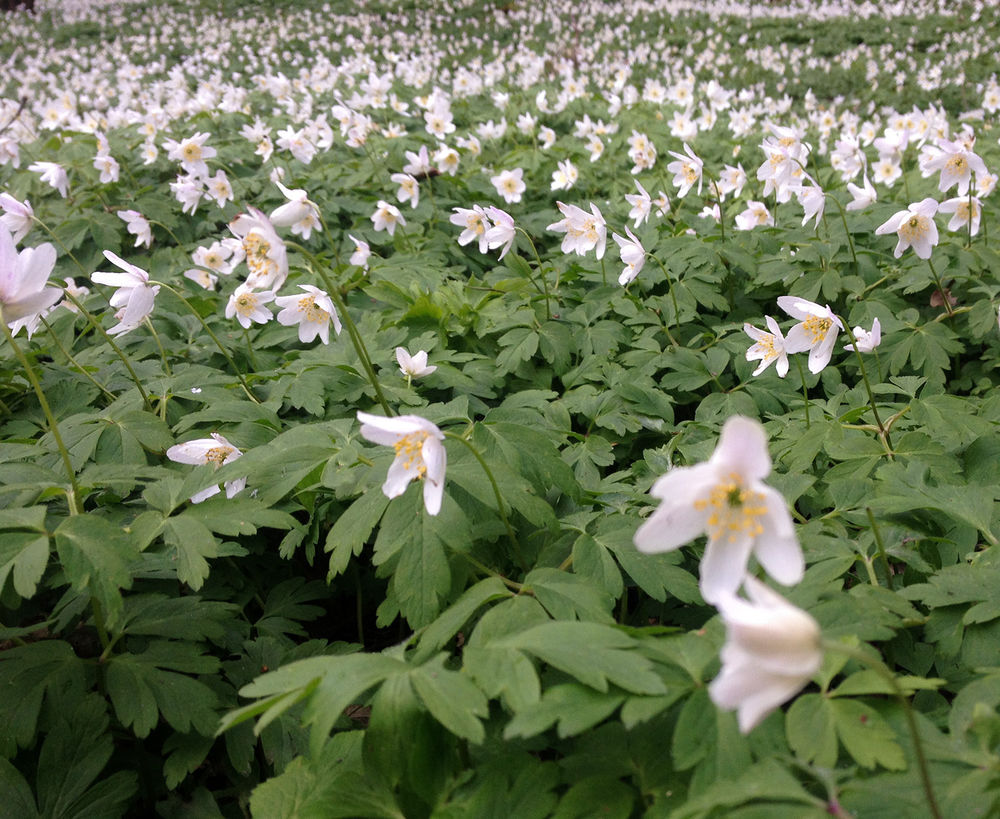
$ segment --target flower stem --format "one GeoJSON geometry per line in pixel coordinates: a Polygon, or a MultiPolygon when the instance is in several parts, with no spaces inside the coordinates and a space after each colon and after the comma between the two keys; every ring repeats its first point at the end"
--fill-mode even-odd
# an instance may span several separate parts
{"type": "Polygon", "coordinates": [[[844,654],[866,665],[887,682],[902,706],[912,740],[921,779],[928,807],[934,819],[943,819],[936,800],[922,743],[918,730],[912,706],[904,693],[891,669],[879,658],[859,648],[835,641],[824,641],[824,649],[844,654]]]}
{"type": "Polygon", "coordinates": [[[938,275],[930,258],[927,259],[927,260],[939,294],[944,304],[946,310],[949,317],[954,315],[949,298],[944,289],[941,283],[938,275]]]}
{"type": "Polygon", "coordinates": [[[59,452],[68,476],[70,487],[66,494],[71,515],[81,512],[79,505],[80,491],[68,452],[58,428],[58,424],[51,410],[37,376],[31,363],[15,340],[8,327],[6,322],[0,318],[0,325],[35,392],[59,452]]]}
{"type": "MultiPolygon", "coordinates": [[[[893,459],[893,454],[891,442],[889,435],[889,427],[882,422],[878,412],[875,400],[872,392],[863,357],[857,345],[857,341],[852,332],[850,337],[851,344],[858,359],[860,371],[869,401],[878,429],[878,434],[889,459],[893,459]]],[[[844,327],[848,326],[843,320],[838,317],[844,327]]]]}
{"type": "Polygon", "coordinates": [[[147,220],[152,225],[158,226],[167,232],[170,237],[174,240],[175,244],[178,248],[183,247],[183,244],[168,226],[159,221],[151,220],[147,220]]]}
{"type": "Polygon", "coordinates": [[[795,359],[800,376],[804,401],[806,428],[810,429],[810,402],[808,396],[808,391],[804,372],[801,361],[798,357],[795,359]]]}
{"type": "Polygon", "coordinates": [[[827,198],[831,199],[837,206],[841,216],[842,222],[851,252],[853,261],[856,269],[858,262],[854,244],[846,220],[846,213],[844,208],[837,198],[827,193],[827,198]]]}
{"type": "Polygon", "coordinates": [[[84,276],[89,278],[90,274],[83,266],[77,258],[65,245],[53,231],[48,226],[48,225],[33,215],[32,219],[46,231],[50,236],[76,265],[84,276]]]}
{"type": "Polygon", "coordinates": [[[242,373],[231,356],[218,338],[192,304],[175,288],[162,282],[150,281],[150,284],[162,286],[178,298],[198,320],[206,332],[216,345],[235,373],[244,391],[252,401],[259,404],[260,400],[253,394],[242,373]]]}
{"type": "Polygon", "coordinates": [[[889,590],[893,590],[894,586],[891,569],[889,565],[884,545],[880,532],[870,507],[866,507],[866,511],[873,533],[878,551],[886,576],[886,582],[889,590]]]}
{"type": "Polygon", "coordinates": [[[721,192],[717,180],[710,178],[709,181],[709,185],[715,195],[715,199],[719,212],[719,216],[720,236],[721,240],[725,241],[725,221],[722,206],[721,192]]]}
{"type": "Polygon", "coordinates": [[[504,501],[492,471],[476,447],[464,437],[445,430],[444,434],[447,438],[458,441],[465,445],[472,453],[483,469],[493,489],[501,519],[505,527],[516,558],[523,571],[527,574],[528,568],[518,541],[507,516],[504,501]]]}
{"type": "Polygon", "coordinates": [[[75,359],[62,343],[55,332],[53,328],[44,317],[40,317],[43,325],[45,326],[56,345],[70,363],[108,398],[113,402],[117,397],[108,389],[99,382],[80,364],[75,359]]]}
{"type": "Polygon", "coordinates": [[[517,227],[516,230],[520,231],[527,239],[534,253],[537,264],[537,273],[541,283],[546,305],[546,317],[550,319],[552,314],[550,303],[550,297],[542,263],[536,247],[528,233],[522,227],[517,227]]]}
{"type": "MultiPolygon", "coordinates": [[[[662,262],[653,254],[647,251],[647,255],[657,263],[664,275],[668,283],[668,291],[671,298],[674,310],[674,321],[677,322],[679,328],[679,308],[673,286],[673,282],[668,272],[662,262]]],[[[680,346],[670,332],[668,325],[664,325],[665,331],[673,346],[678,347],[680,346]]]]}

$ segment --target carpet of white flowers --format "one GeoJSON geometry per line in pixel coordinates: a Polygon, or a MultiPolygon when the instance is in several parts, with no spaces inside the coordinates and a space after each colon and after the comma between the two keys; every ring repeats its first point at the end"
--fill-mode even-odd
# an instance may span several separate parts
{"type": "Polygon", "coordinates": [[[0,17],[0,818],[256,817],[799,819],[997,816],[1000,795],[1000,193],[1000,24],[987,2],[597,0],[333,2],[39,0],[0,17]]]}

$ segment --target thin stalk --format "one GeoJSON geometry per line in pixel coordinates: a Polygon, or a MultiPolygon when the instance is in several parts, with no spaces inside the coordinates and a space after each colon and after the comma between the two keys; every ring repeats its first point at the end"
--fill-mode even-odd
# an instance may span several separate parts
{"type": "Polygon", "coordinates": [[[329,296],[334,303],[342,322],[347,331],[364,370],[376,394],[377,399],[387,417],[397,415],[390,407],[385,397],[363,340],[355,324],[339,291],[327,274],[323,266],[310,251],[298,244],[288,242],[287,245],[301,251],[307,258],[307,265],[312,273],[319,276],[322,280],[329,296]]]}
{"type": "Polygon", "coordinates": [[[927,762],[912,706],[908,698],[904,693],[891,669],[880,659],[863,650],[840,642],[824,641],[824,650],[838,652],[848,656],[866,665],[887,682],[902,706],[912,741],[922,784],[928,807],[933,819],[942,819],[942,815],[938,806],[930,776],[927,762]]]}
{"type": "Polygon", "coordinates": [[[721,193],[719,189],[718,182],[710,177],[709,182],[710,188],[715,192],[715,199],[719,212],[719,223],[721,236],[721,240],[725,241],[725,222],[722,205],[721,193]]]}
{"type": "MultiPolygon", "coordinates": [[[[653,254],[647,251],[647,255],[657,263],[664,275],[668,283],[668,291],[672,301],[675,313],[673,321],[677,322],[679,328],[679,308],[673,286],[673,282],[665,267],[659,259],[653,254]]],[[[664,328],[670,340],[674,347],[680,346],[670,332],[669,328],[666,324],[664,328]]]]}
{"type": "Polygon", "coordinates": [[[6,322],[0,317],[0,326],[12,348],[34,390],[58,449],[66,471],[70,486],[67,497],[70,513],[75,514],[80,512],[79,504],[80,492],[73,467],[66,447],[59,431],[58,424],[52,412],[37,376],[31,363],[15,340],[8,327],[6,322]]]}
{"type": "Polygon", "coordinates": [[[528,233],[522,227],[516,227],[516,230],[521,232],[527,239],[533,251],[537,264],[537,273],[541,283],[546,306],[546,314],[547,318],[551,318],[552,313],[550,303],[550,296],[541,260],[535,245],[528,233]]]}
{"type": "Polygon", "coordinates": [[[893,590],[894,584],[883,541],[878,527],[870,507],[866,507],[866,511],[873,533],[881,562],[886,575],[886,582],[889,590],[893,590]]]}
{"type": "Polygon", "coordinates": [[[182,247],[183,244],[168,226],[161,222],[153,220],[147,220],[151,225],[155,225],[165,230],[175,243],[177,247],[182,247]]]}
{"type": "Polygon", "coordinates": [[[810,429],[810,404],[805,376],[801,361],[799,357],[795,358],[801,381],[804,403],[806,427],[810,429]]]}
{"type": "MultiPolygon", "coordinates": [[[[878,434],[889,458],[892,459],[893,455],[891,441],[889,437],[889,429],[881,420],[871,388],[870,383],[864,363],[863,357],[857,345],[856,339],[852,333],[850,337],[851,344],[859,363],[860,371],[869,401],[878,429],[878,434]]],[[[841,322],[842,326],[847,326],[843,320],[838,318],[841,322]]]]}
{"type": "Polygon", "coordinates": [[[148,315],[144,320],[144,322],[150,331],[153,338],[159,351],[165,373],[169,378],[172,374],[167,357],[166,352],[160,339],[148,315]]]}
{"type": "Polygon", "coordinates": [[[72,302],[95,330],[102,336],[122,362],[137,388],[146,408],[152,411],[152,404],[139,378],[124,353],[107,331],[98,323],[96,319],[83,305],[79,299],[68,290],[64,290],[64,296],[72,302]]]}
{"type": "Polygon", "coordinates": [[[45,326],[56,345],[69,362],[108,398],[112,401],[115,401],[117,397],[113,393],[94,378],[83,366],[78,363],[72,355],[65,347],[60,340],[52,327],[44,317],[40,317],[42,324],[45,326]]]}
{"type": "MultiPolygon", "coordinates": [[[[842,222],[851,252],[855,268],[858,263],[854,244],[846,220],[846,213],[843,206],[836,197],[829,194],[825,194],[827,198],[833,201],[837,206],[840,213],[842,222]]],[[[825,213],[824,218],[825,221],[825,213]]]]}
{"type": "Polygon", "coordinates": [[[259,404],[260,400],[253,394],[242,373],[230,355],[221,342],[198,312],[184,296],[173,287],[162,282],[150,281],[149,284],[162,286],[178,298],[197,319],[223,355],[235,373],[244,391],[252,401],[259,404]]]}
{"type": "Polygon", "coordinates": [[[523,571],[527,573],[528,567],[523,555],[522,550],[507,516],[504,501],[492,471],[476,447],[463,436],[445,431],[444,435],[448,438],[460,442],[470,450],[485,472],[493,490],[497,503],[500,516],[505,528],[516,558],[523,571]]]}
{"type": "Polygon", "coordinates": [[[930,258],[928,258],[927,261],[931,271],[935,284],[943,302],[949,317],[954,315],[948,295],[945,292],[935,268],[930,258]]]}
{"type": "Polygon", "coordinates": [[[73,253],[70,251],[54,232],[50,229],[46,223],[34,216],[32,216],[33,221],[40,225],[59,246],[68,257],[74,262],[81,272],[83,276],[89,278],[90,274],[83,266],[73,253]]]}
{"type": "Polygon", "coordinates": [[[491,568],[465,552],[458,552],[461,556],[486,575],[496,577],[509,588],[520,593],[524,588],[523,584],[511,580],[499,572],[491,568]]]}

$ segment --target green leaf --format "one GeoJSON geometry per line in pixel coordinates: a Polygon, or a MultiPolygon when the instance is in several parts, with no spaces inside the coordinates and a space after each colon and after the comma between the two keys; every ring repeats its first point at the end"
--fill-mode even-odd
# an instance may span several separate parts
{"type": "Polygon", "coordinates": [[[574,543],[572,553],[574,573],[586,578],[597,587],[608,593],[614,598],[618,598],[622,593],[624,586],[621,573],[609,551],[588,534],[582,534],[574,543]]]}
{"type": "Polygon", "coordinates": [[[668,691],[648,659],[639,653],[637,641],[615,628],[597,623],[568,621],[553,621],[536,626],[520,633],[510,635],[492,643],[499,646],[516,648],[530,653],[600,692],[607,692],[609,682],[635,694],[663,694],[668,691]]]}
{"type": "Polygon", "coordinates": [[[346,511],[341,514],[329,531],[324,546],[324,552],[331,552],[328,579],[331,579],[346,570],[352,556],[358,556],[391,501],[380,491],[369,491],[360,496],[346,511]]]}
{"type": "Polygon", "coordinates": [[[95,514],[72,516],[64,520],[54,532],[57,553],[68,580],[76,591],[89,593],[101,604],[109,624],[114,623],[122,612],[122,600],[119,589],[131,587],[132,579],[129,566],[138,555],[138,549],[132,540],[119,528],[95,514]]]}
{"type": "Polygon", "coordinates": [[[445,654],[441,655],[409,673],[410,680],[416,692],[432,715],[451,732],[476,744],[481,743],[485,737],[485,731],[479,718],[485,718],[489,713],[488,703],[485,697],[467,675],[444,668],[445,654]]]}
{"type": "Polygon", "coordinates": [[[193,730],[210,737],[218,725],[217,707],[219,701],[210,687],[186,674],[210,674],[218,669],[218,659],[202,654],[197,647],[183,643],[153,641],[143,653],[113,655],[107,662],[106,680],[108,693],[120,721],[140,738],[146,737],[158,723],[160,714],[176,730],[183,733],[193,730]]]}
{"type": "Polygon", "coordinates": [[[579,576],[551,568],[538,568],[528,573],[524,580],[525,587],[530,588],[538,600],[549,612],[552,617],[558,619],[578,619],[606,623],[614,622],[609,612],[614,602],[611,595],[595,587],[579,576]]]}
{"type": "Polygon", "coordinates": [[[206,736],[196,733],[189,734],[175,733],[166,740],[163,745],[163,752],[168,754],[163,767],[164,778],[168,789],[173,790],[191,773],[197,769],[204,761],[215,741],[214,736],[206,736]]]}
{"type": "Polygon", "coordinates": [[[834,768],[837,759],[838,745],[834,721],[834,712],[828,700],[819,694],[810,693],[798,696],[788,710],[785,723],[786,736],[790,746],[797,756],[806,761],[827,768],[834,768]]]}
{"type": "Polygon", "coordinates": [[[855,700],[837,699],[829,701],[837,733],[846,750],[859,765],[866,768],[881,766],[890,770],[903,770],[907,766],[901,746],[896,741],[894,733],[882,716],[875,710],[855,700]]]}
{"type": "Polygon", "coordinates": [[[8,577],[12,575],[14,591],[23,598],[32,598],[48,564],[50,550],[48,535],[24,532],[5,532],[0,537],[0,589],[2,589],[8,577]]]}
{"type": "Polygon", "coordinates": [[[176,548],[177,579],[195,591],[201,588],[210,571],[206,558],[213,558],[219,556],[219,541],[201,521],[185,512],[166,520],[164,530],[164,540],[167,545],[176,548]]]}
{"type": "Polygon", "coordinates": [[[31,788],[14,766],[4,758],[0,757],[0,791],[3,795],[0,805],[0,819],[35,819],[39,816],[31,788]]]}
{"type": "Polygon", "coordinates": [[[507,589],[499,578],[489,577],[480,581],[465,591],[461,597],[425,628],[420,638],[419,646],[412,659],[414,663],[424,662],[435,652],[442,648],[462,627],[469,618],[482,606],[494,600],[513,597],[513,592],[507,589]]]}
{"type": "Polygon", "coordinates": [[[518,327],[507,332],[498,340],[502,349],[497,356],[496,363],[497,369],[500,374],[505,374],[511,372],[523,361],[529,360],[537,351],[539,342],[539,334],[530,328],[518,327]]]}
{"type": "Polygon", "coordinates": [[[554,685],[546,690],[539,701],[527,705],[517,712],[504,731],[504,739],[529,738],[543,732],[558,722],[558,736],[562,738],[576,735],[593,727],[614,712],[625,699],[623,694],[596,691],[592,688],[571,683],[554,685]]]}

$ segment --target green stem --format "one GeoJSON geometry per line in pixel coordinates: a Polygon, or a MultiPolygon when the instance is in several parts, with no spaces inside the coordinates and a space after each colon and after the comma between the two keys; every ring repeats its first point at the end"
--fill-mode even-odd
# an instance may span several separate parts
{"type": "MultiPolygon", "coordinates": [[[[673,286],[673,281],[662,262],[653,254],[647,251],[647,255],[657,263],[664,275],[668,283],[668,291],[671,298],[674,310],[674,321],[677,322],[679,329],[679,308],[673,286]]],[[[665,332],[675,348],[680,346],[670,332],[668,325],[664,325],[665,332]]]]}
{"type": "Polygon", "coordinates": [[[836,197],[830,194],[826,194],[827,198],[833,201],[838,207],[841,217],[842,222],[851,252],[853,261],[856,269],[858,262],[854,244],[846,220],[846,213],[844,207],[836,197]]]}
{"type": "Polygon", "coordinates": [[[101,658],[106,659],[105,654],[109,655],[112,646],[106,629],[104,613],[101,605],[97,597],[91,596],[91,607],[94,618],[96,631],[103,650],[101,658]]]}
{"type": "Polygon", "coordinates": [[[810,402],[808,396],[808,391],[804,372],[800,358],[796,357],[795,359],[798,370],[800,374],[804,403],[806,427],[810,429],[810,402]]]}
{"type": "Polygon", "coordinates": [[[537,264],[537,273],[541,283],[541,289],[544,296],[546,307],[546,319],[551,318],[552,313],[550,303],[550,296],[541,260],[537,250],[531,238],[523,228],[517,227],[516,230],[521,232],[528,240],[531,246],[535,256],[537,264]]]}
{"type": "Polygon", "coordinates": [[[151,225],[155,225],[165,230],[174,241],[177,247],[182,247],[183,244],[168,226],[161,222],[147,219],[147,220],[151,225]]]}
{"type": "Polygon", "coordinates": [[[941,283],[938,275],[930,258],[928,258],[927,261],[929,266],[936,286],[946,309],[948,317],[955,315],[950,303],[950,300],[941,283]]]}
{"type": "Polygon", "coordinates": [[[524,588],[522,584],[515,581],[511,580],[499,572],[484,564],[466,552],[460,552],[459,554],[479,570],[489,576],[493,576],[500,580],[508,587],[515,591],[519,592],[524,588]]]}
{"type": "Polygon", "coordinates": [[[516,558],[523,571],[527,573],[528,567],[513,529],[507,515],[502,495],[492,471],[476,447],[463,436],[445,431],[444,435],[448,438],[460,442],[470,450],[483,469],[493,489],[501,519],[505,527],[516,558]]]}
{"type": "Polygon", "coordinates": [[[722,206],[721,192],[719,191],[718,181],[710,177],[709,182],[710,188],[715,192],[715,199],[719,212],[719,222],[721,238],[725,242],[725,233],[724,216],[722,206]]]}
{"type": "MultiPolygon", "coordinates": [[[[889,435],[889,428],[881,421],[865,366],[863,357],[858,347],[856,337],[851,332],[850,337],[851,344],[859,363],[860,371],[867,395],[878,429],[878,434],[889,459],[893,459],[893,454],[891,442],[889,435]]],[[[838,317],[844,327],[848,326],[843,320],[838,317]]]]}
{"type": "Polygon", "coordinates": [[[866,511],[873,533],[878,551],[886,576],[886,582],[889,589],[893,590],[894,585],[892,573],[890,568],[881,534],[870,507],[866,507],[866,511]]]}
{"type": "Polygon", "coordinates": [[[50,408],[43,390],[31,363],[15,340],[6,323],[0,316],[0,324],[4,333],[34,390],[56,444],[68,476],[70,487],[67,493],[67,497],[70,513],[75,514],[80,513],[79,502],[81,495],[69,454],[59,431],[58,424],[50,408]]]}
{"type": "Polygon", "coordinates": [[[117,397],[108,389],[97,381],[83,366],[79,364],[68,350],[67,350],[58,337],[53,328],[44,317],[40,317],[43,325],[45,326],[56,345],[70,363],[108,398],[113,402],[117,397]]]}
{"type": "Polygon", "coordinates": [[[64,290],[64,297],[70,300],[98,333],[103,337],[121,361],[135,384],[146,408],[151,411],[152,405],[146,392],[137,374],[122,350],[91,313],[85,308],[79,299],[68,290],[64,290]]]}
{"type": "Polygon", "coordinates": [[[150,331],[153,338],[159,351],[165,373],[169,378],[172,374],[164,347],[148,315],[144,320],[144,322],[150,331]]]}
{"type": "Polygon", "coordinates": [[[912,706],[904,693],[891,669],[879,658],[861,649],[840,642],[824,641],[823,646],[825,650],[837,652],[848,656],[866,665],[887,682],[902,706],[912,740],[920,776],[928,807],[933,819],[943,819],[938,806],[931,781],[927,762],[912,706]]]}
{"type": "Polygon", "coordinates": [[[191,303],[177,290],[171,286],[161,282],[151,280],[148,284],[162,286],[178,298],[196,318],[213,341],[234,371],[244,391],[252,401],[259,404],[260,400],[253,394],[242,373],[231,356],[218,338],[191,303]]]}
{"type": "Polygon", "coordinates": [[[43,221],[32,215],[32,219],[45,230],[48,234],[59,246],[68,257],[74,262],[81,272],[83,276],[89,278],[90,274],[83,266],[73,253],[72,253],[52,230],[43,221]]]}

